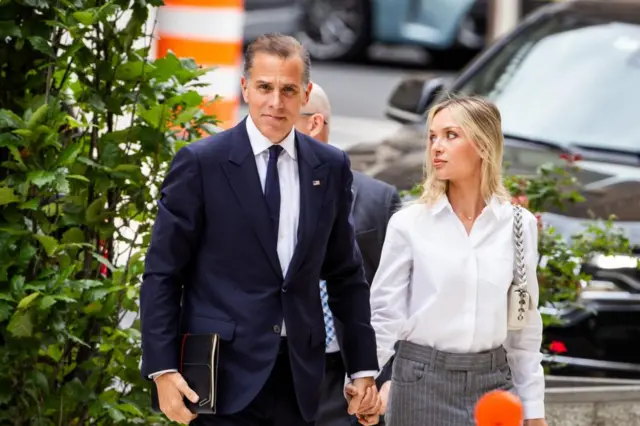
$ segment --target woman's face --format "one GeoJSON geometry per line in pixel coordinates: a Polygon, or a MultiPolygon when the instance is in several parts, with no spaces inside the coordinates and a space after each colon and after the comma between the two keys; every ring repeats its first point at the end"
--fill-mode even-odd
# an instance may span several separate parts
{"type": "Polygon", "coordinates": [[[429,132],[429,141],[430,157],[437,180],[459,181],[466,180],[474,176],[480,176],[481,159],[474,143],[465,133],[449,109],[445,108],[437,113],[433,118],[429,132]]]}

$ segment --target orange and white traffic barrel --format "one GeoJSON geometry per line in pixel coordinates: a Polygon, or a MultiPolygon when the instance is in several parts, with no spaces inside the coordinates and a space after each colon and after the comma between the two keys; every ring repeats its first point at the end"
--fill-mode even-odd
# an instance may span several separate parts
{"type": "Polygon", "coordinates": [[[242,57],[244,25],[244,0],[165,0],[164,5],[157,10],[156,44],[155,57],[162,58],[170,49],[178,58],[191,58],[200,66],[214,69],[201,77],[199,81],[207,85],[197,89],[205,100],[210,100],[217,96],[222,98],[202,108],[209,114],[215,115],[220,122],[219,127],[227,129],[237,123],[240,104],[240,78],[242,70],[242,57]]]}

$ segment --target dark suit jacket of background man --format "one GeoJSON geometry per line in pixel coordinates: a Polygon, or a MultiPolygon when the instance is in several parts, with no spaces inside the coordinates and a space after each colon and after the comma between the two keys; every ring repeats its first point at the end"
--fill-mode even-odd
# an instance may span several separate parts
{"type": "Polygon", "coordinates": [[[372,283],[374,276],[379,264],[389,218],[401,207],[401,199],[395,187],[382,181],[373,178],[361,172],[353,171],[353,187],[354,199],[353,212],[357,244],[362,254],[367,282],[372,283]]]}
{"type": "Polygon", "coordinates": [[[284,318],[298,404],[306,422],[316,416],[323,372],[325,351],[325,329],[317,280],[325,278],[332,301],[331,309],[344,325],[346,367],[349,374],[361,371],[378,370],[375,335],[370,323],[369,286],[364,276],[360,252],[355,240],[352,216],[352,175],[348,158],[342,151],[296,132],[300,190],[300,213],[297,244],[287,275],[283,278],[274,239],[268,235],[271,225],[244,119],[234,128],[186,146],[177,153],[163,186],[141,291],[141,308],[143,355],[142,376],[168,369],[177,369],[179,361],[179,333],[219,333],[221,339],[217,406],[219,414],[234,414],[246,407],[256,396],[269,376],[279,349],[280,327],[284,318]],[[177,282],[185,282],[183,291],[177,282]]]}

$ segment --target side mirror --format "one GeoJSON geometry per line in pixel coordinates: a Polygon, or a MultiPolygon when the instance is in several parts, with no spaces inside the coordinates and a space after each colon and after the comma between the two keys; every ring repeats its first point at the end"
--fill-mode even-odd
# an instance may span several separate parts
{"type": "Polygon", "coordinates": [[[447,80],[443,78],[422,79],[424,78],[409,77],[402,80],[395,89],[389,99],[386,114],[387,117],[405,124],[422,122],[426,112],[445,87],[447,80]]]}

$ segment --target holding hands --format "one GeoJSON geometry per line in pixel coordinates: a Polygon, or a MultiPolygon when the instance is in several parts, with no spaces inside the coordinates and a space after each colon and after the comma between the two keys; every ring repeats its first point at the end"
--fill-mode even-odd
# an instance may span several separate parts
{"type": "Polygon", "coordinates": [[[390,382],[386,382],[378,392],[377,387],[373,378],[359,378],[346,385],[345,392],[349,404],[348,409],[349,414],[357,416],[359,423],[365,426],[370,426],[377,425],[381,414],[385,413],[389,389],[390,382]]]}

